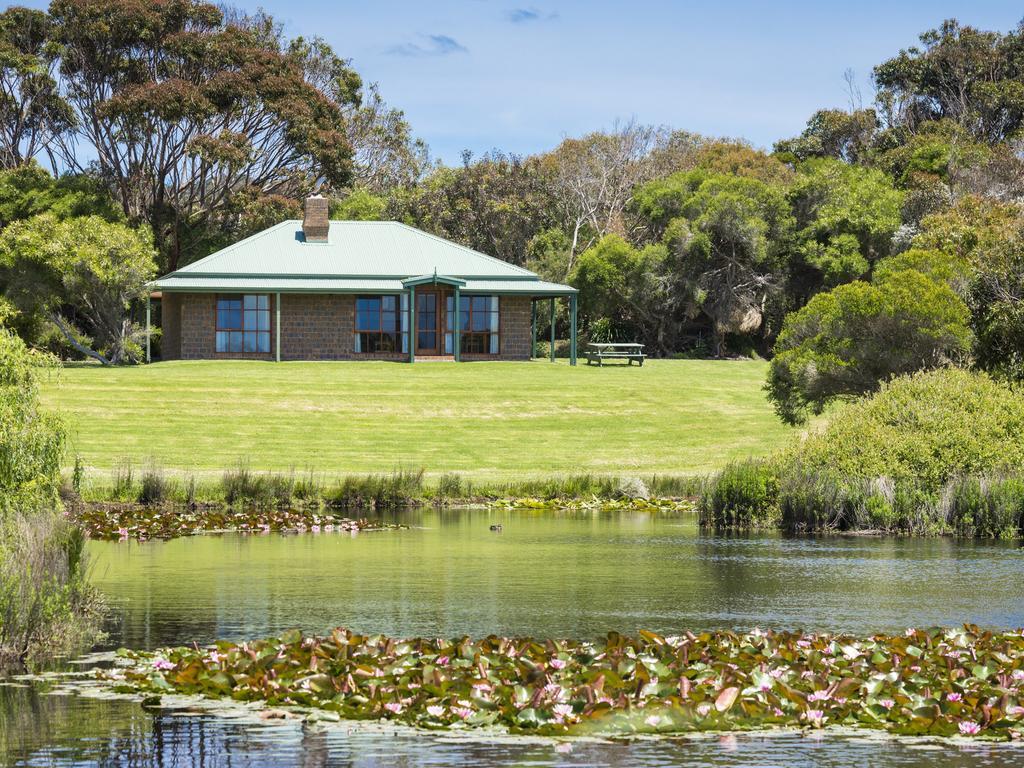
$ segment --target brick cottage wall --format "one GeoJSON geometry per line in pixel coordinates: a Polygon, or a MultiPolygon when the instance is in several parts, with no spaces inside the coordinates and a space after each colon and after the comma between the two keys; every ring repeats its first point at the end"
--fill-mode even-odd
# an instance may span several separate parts
{"type": "Polygon", "coordinates": [[[181,295],[172,293],[166,293],[161,296],[160,305],[161,328],[160,349],[160,360],[176,360],[181,358],[181,295]]]}
{"type": "MultiPolygon", "coordinates": [[[[355,297],[351,295],[327,294],[284,294],[281,298],[281,360],[407,360],[409,355],[402,353],[355,354],[354,346],[355,297]]],[[[163,359],[251,359],[274,360],[274,294],[270,296],[271,314],[271,350],[270,354],[250,353],[216,353],[215,348],[216,295],[211,293],[165,294],[163,307],[164,339],[170,342],[164,350],[163,359]]],[[[499,355],[463,354],[462,360],[526,360],[530,356],[530,297],[502,296],[500,300],[501,349],[499,355]]]]}

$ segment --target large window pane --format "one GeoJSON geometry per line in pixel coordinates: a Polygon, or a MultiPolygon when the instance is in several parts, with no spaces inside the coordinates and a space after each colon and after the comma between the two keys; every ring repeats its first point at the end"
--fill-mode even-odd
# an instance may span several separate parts
{"type": "Polygon", "coordinates": [[[245,295],[244,298],[244,307],[247,311],[251,309],[253,310],[257,309],[258,296],[254,295],[245,295]]]}

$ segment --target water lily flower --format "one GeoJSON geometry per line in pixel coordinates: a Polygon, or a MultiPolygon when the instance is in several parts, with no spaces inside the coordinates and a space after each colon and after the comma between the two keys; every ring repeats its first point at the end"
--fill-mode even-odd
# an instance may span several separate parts
{"type": "Polygon", "coordinates": [[[152,665],[154,669],[161,670],[168,670],[173,669],[177,666],[168,660],[158,657],[153,660],[152,665]]]}
{"type": "Polygon", "coordinates": [[[661,721],[661,717],[658,715],[649,715],[644,721],[646,725],[653,728],[657,728],[661,721]]]}
{"type": "Polygon", "coordinates": [[[961,735],[975,735],[979,733],[982,727],[977,722],[971,721],[962,721],[957,724],[961,735]]]}
{"type": "Polygon", "coordinates": [[[784,716],[785,713],[781,709],[777,707],[773,707],[773,713],[776,717],[780,717],[784,716]]]}
{"type": "Polygon", "coordinates": [[[805,713],[808,723],[815,727],[819,728],[823,726],[827,718],[822,710],[818,710],[809,710],[805,713]]]}
{"type": "Polygon", "coordinates": [[[914,628],[908,627],[905,631],[905,636],[907,637],[911,637],[915,635],[916,635],[917,630],[914,628]]]}
{"type": "Polygon", "coordinates": [[[386,702],[383,707],[388,711],[394,714],[399,714],[403,711],[404,707],[401,703],[397,702],[386,702]]]}
{"type": "Polygon", "coordinates": [[[549,665],[554,669],[558,670],[562,669],[566,666],[566,662],[563,659],[554,658],[549,661],[549,665]]]}
{"type": "Polygon", "coordinates": [[[775,679],[781,679],[785,674],[786,670],[780,667],[776,667],[768,671],[769,676],[775,679]]]}
{"type": "Polygon", "coordinates": [[[808,701],[826,701],[831,699],[831,695],[828,691],[824,690],[816,690],[807,696],[808,701]]]}
{"type": "Polygon", "coordinates": [[[128,529],[123,527],[118,529],[118,534],[121,539],[127,539],[129,535],[128,529]]]}
{"type": "Polygon", "coordinates": [[[762,680],[759,686],[759,691],[765,692],[770,691],[773,687],[773,683],[769,680],[762,680]]]}
{"type": "Polygon", "coordinates": [[[1011,676],[1013,680],[1018,681],[1024,681],[1024,670],[1017,669],[1012,671],[1011,676]]]}
{"type": "Polygon", "coordinates": [[[452,709],[453,714],[460,718],[464,720],[472,716],[473,710],[467,707],[457,707],[452,709]]]}
{"type": "Polygon", "coordinates": [[[801,648],[807,648],[811,647],[811,642],[805,639],[801,639],[796,641],[796,645],[801,648]]]}
{"type": "Polygon", "coordinates": [[[699,716],[704,717],[712,710],[712,706],[711,702],[704,701],[697,705],[697,712],[699,716]]]}
{"type": "Polygon", "coordinates": [[[447,666],[449,662],[449,657],[445,655],[439,656],[436,660],[436,664],[439,666],[447,666]]]}
{"type": "Polygon", "coordinates": [[[894,700],[887,698],[885,699],[880,699],[878,703],[887,709],[892,709],[895,705],[894,700]]]}
{"type": "Polygon", "coordinates": [[[566,719],[572,717],[574,713],[572,707],[567,704],[557,704],[552,709],[553,714],[557,723],[561,723],[566,719]]]}
{"type": "Polygon", "coordinates": [[[438,705],[430,705],[426,707],[427,714],[434,718],[442,718],[446,709],[442,706],[438,705]]]}
{"type": "Polygon", "coordinates": [[[318,525],[315,524],[310,526],[310,531],[313,533],[319,533],[321,529],[322,528],[318,525]]]}
{"type": "Polygon", "coordinates": [[[949,692],[947,695],[947,700],[951,702],[958,702],[962,700],[962,695],[957,692],[949,692]]]}

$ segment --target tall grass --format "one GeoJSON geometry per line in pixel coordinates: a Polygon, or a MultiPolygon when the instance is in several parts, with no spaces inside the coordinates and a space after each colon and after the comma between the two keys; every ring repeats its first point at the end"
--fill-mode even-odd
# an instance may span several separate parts
{"type": "Polygon", "coordinates": [[[729,464],[714,478],[705,484],[699,503],[699,521],[702,526],[720,529],[743,529],[769,527],[777,523],[779,515],[777,469],[768,462],[760,460],[747,460],[729,464]]]}

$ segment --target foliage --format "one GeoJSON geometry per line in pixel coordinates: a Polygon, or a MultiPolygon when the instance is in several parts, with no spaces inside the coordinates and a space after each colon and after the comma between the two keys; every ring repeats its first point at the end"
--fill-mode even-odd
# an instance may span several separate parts
{"type": "Polygon", "coordinates": [[[1024,90],[1021,86],[1022,66],[1020,54],[1022,43],[1021,33],[1016,30],[1007,34],[982,31],[950,19],[939,26],[920,35],[922,47],[912,47],[875,67],[873,75],[878,92],[878,101],[887,123],[912,131],[926,121],[949,119],[966,128],[979,140],[994,143],[1015,136],[1024,119],[1024,90]]]}
{"type": "Polygon", "coordinates": [[[469,154],[465,155],[463,165],[457,168],[440,167],[415,187],[396,190],[390,201],[386,218],[400,220],[514,264],[524,264],[528,244],[533,237],[552,223],[553,200],[541,160],[535,157],[526,159],[493,151],[472,162],[469,154]]]}
{"type": "Polygon", "coordinates": [[[580,310],[587,318],[598,318],[619,329],[629,340],[642,340],[659,352],[670,351],[679,309],[675,307],[664,278],[669,257],[667,248],[662,245],[649,245],[640,250],[634,248],[617,235],[608,235],[578,257],[570,281],[579,291],[580,310]]]}
{"type": "MultiPolygon", "coordinates": [[[[971,341],[967,307],[949,283],[935,277],[943,274],[941,265],[925,274],[916,268],[883,269],[872,283],[856,281],[815,296],[802,309],[788,316],[776,343],[766,388],[779,416],[788,423],[802,423],[809,412],[820,413],[828,402],[869,393],[891,377],[963,360],[969,352],[971,341]]],[[[908,256],[900,260],[909,267],[908,256]]],[[[919,259],[912,266],[922,266],[919,259]]]]}
{"type": "Polygon", "coordinates": [[[1020,738],[1024,707],[1024,641],[1019,631],[995,633],[967,625],[962,629],[909,630],[904,634],[866,637],[753,630],[744,634],[722,631],[666,637],[642,629],[636,638],[612,632],[601,642],[496,637],[404,640],[337,629],[325,637],[304,637],[297,629],[275,638],[241,643],[222,641],[211,647],[163,649],[155,653],[120,651],[126,666],[101,673],[111,684],[150,694],[178,693],[317,708],[328,718],[386,719],[426,728],[497,726],[515,732],[604,736],[788,727],[854,726],[910,735],[969,736],[999,740],[1020,738]]]}
{"type": "Polygon", "coordinates": [[[26,315],[42,317],[58,326],[74,347],[105,362],[115,363],[140,359],[140,330],[127,315],[131,303],[144,295],[145,283],[155,275],[154,254],[147,230],[136,231],[122,224],[109,222],[97,216],[77,217],[61,221],[49,213],[11,224],[0,235],[0,281],[4,284],[7,297],[26,315]],[[95,350],[82,339],[86,333],[92,338],[95,350]]]}
{"type": "Polygon", "coordinates": [[[388,199],[374,194],[363,188],[357,188],[352,191],[343,199],[339,201],[331,200],[330,213],[331,219],[365,221],[377,221],[385,219],[388,199]]]}
{"type": "Polygon", "coordinates": [[[889,254],[893,236],[901,223],[902,194],[893,187],[891,180],[880,171],[849,165],[830,158],[808,160],[799,166],[797,179],[789,192],[798,230],[799,247],[805,260],[821,273],[824,286],[829,287],[867,276],[876,262],[889,254]]]}
{"type": "Polygon", "coordinates": [[[884,476],[899,482],[916,482],[928,493],[938,494],[946,482],[958,477],[1024,469],[1024,399],[1019,392],[982,374],[955,369],[944,369],[901,377],[883,385],[877,394],[841,409],[822,431],[812,433],[792,449],[791,460],[807,471],[832,475],[840,479],[871,479],[884,476]]]}
{"type": "Polygon", "coordinates": [[[853,164],[869,159],[878,128],[878,120],[874,109],[859,109],[848,112],[836,109],[817,110],[808,121],[806,129],[796,138],[775,142],[774,153],[779,158],[791,158],[798,162],[813,158],[832,158],[853,164]]]}
{"type": "Polygon", "coordinates": [[[47,213],[60,220],[88,216],[97,216],[109,222],[124,222],[124,214],[109,195],[99,179],[90,175],[68,175],[55,178],[33,161],[12,169],[0,171],[0,230],[15,221],[31,218],[39,214],[47,213]]]}
{"type": "Polygon", "coordinates": [[[0,665],[16,662],[24,663],[79,647],[95,637],[97,620],[94,596],[86,581],[82,531],[59,515],[58,485],[65,433],[62,422],[39,408],[38,381],[41,367],[49,363],[40,355],[27,350],[18,338],[0,328],[0,665]]]}
{"type": "Polygon", "coordinates": [[[701,525],[705,527],[747,529],[773,526],[777,523],[778,470],[771,462],[762,460],[747,460],[728,464],[702,489],[699,506],[701,525]]]}

